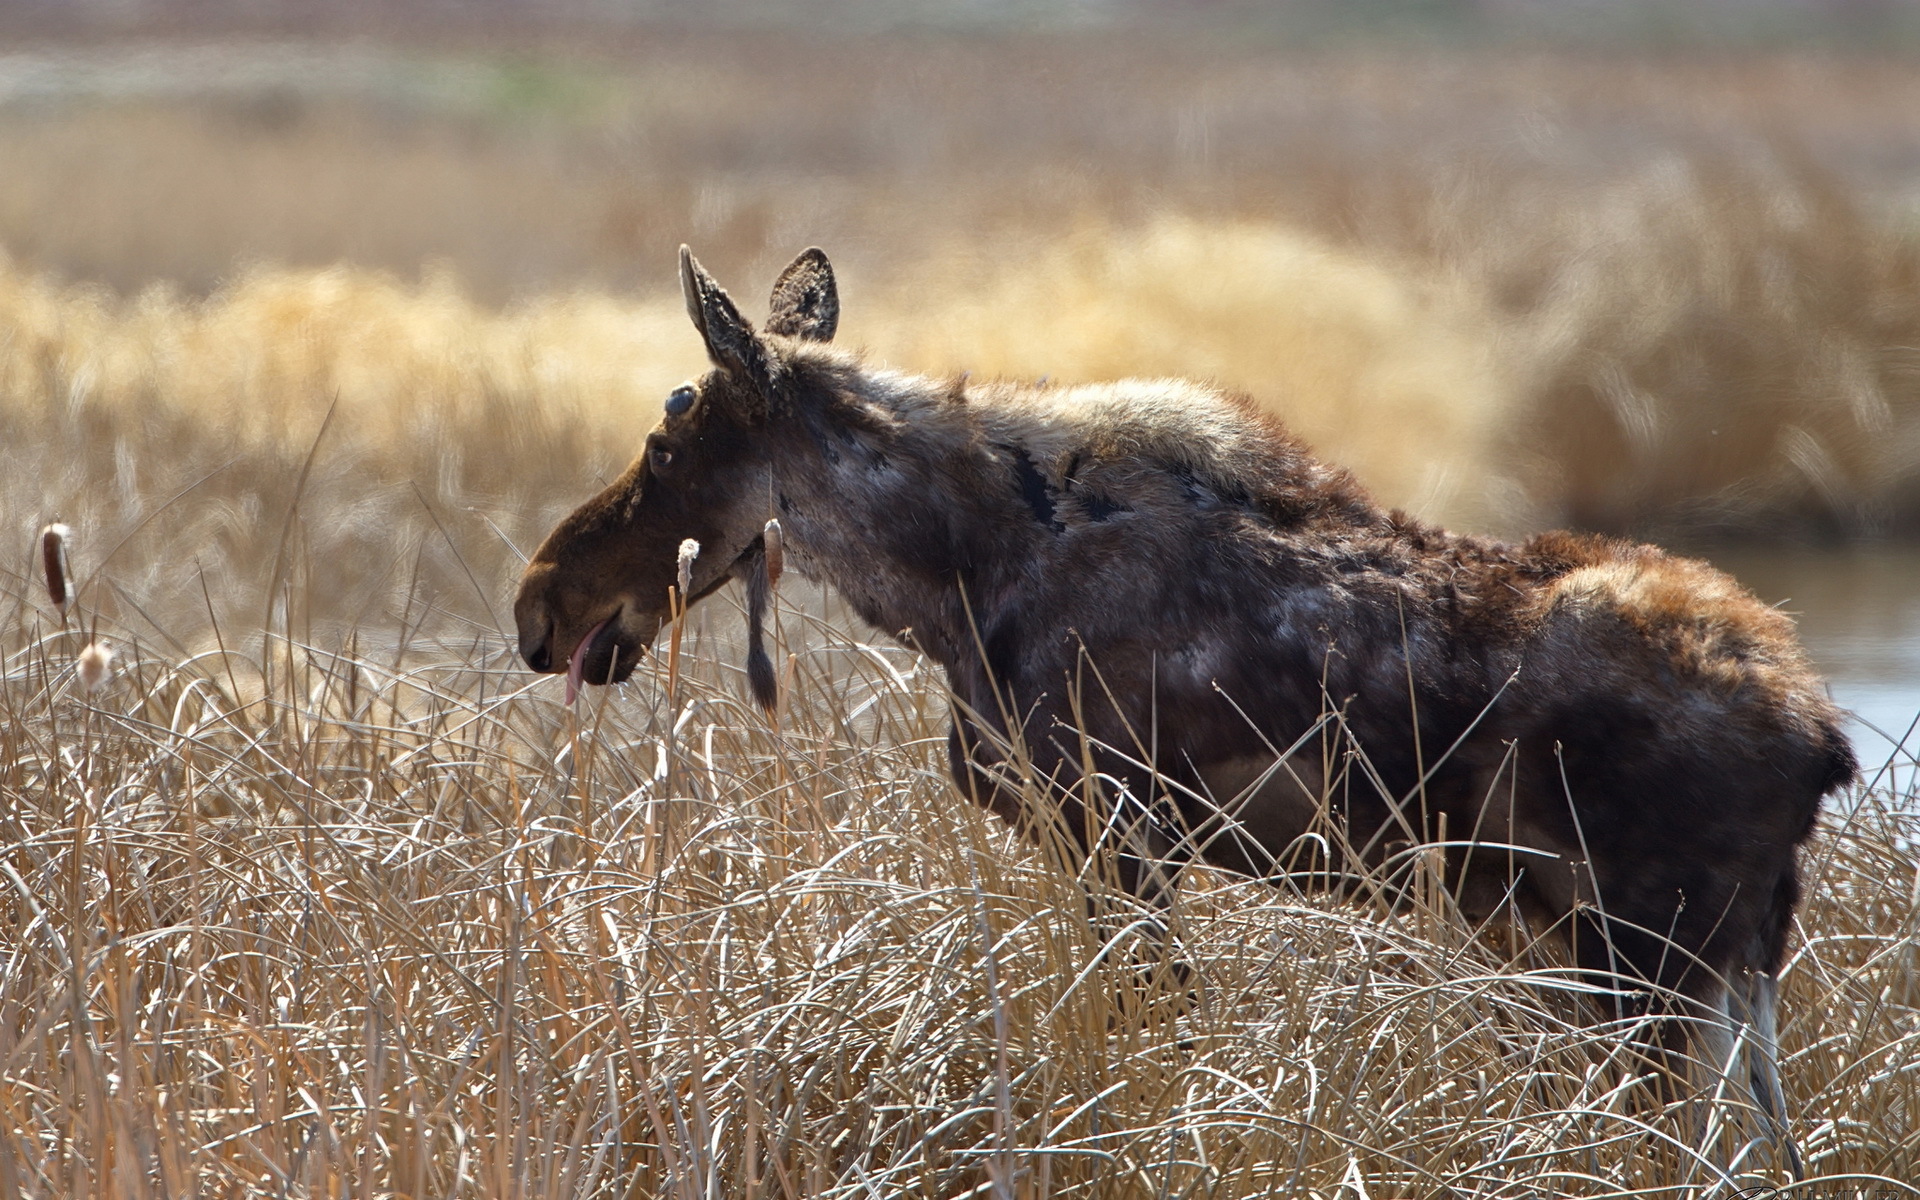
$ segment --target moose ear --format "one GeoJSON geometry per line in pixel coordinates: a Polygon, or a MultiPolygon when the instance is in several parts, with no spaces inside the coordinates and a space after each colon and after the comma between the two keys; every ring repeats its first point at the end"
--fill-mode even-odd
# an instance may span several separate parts
{"type": "Polygon", "coordinates": [[[701,335],[713,364],[765,393],[772,383],[769,356],[754,329],[715,280],[696,262],[687,246],[680,247],[680,278],[688,315],[701,335]]]}
{"type": "Polygon", "coordinates": [[[767,330],[771,333],[810,341],[827,342],[833,338],[839,317],[839,304],[833,271],[825,253],[817,247],[807,249],[786,267],[773,287],[767,330]]]}

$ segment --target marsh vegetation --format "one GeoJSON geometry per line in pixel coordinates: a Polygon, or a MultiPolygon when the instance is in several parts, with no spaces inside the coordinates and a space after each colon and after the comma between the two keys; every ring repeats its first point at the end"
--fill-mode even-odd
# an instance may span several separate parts
{"type": "MultiPolygon", "coordinates": [[[[1110,34],[829,41],[683,31],[562,53],[278,49],[270,84],[221,82],[261,46],[142,49],[153,85],[111,95],[72,82],[122,49],[39,49],[1,60],[0,505],[18,534],[0,593],[0,1191],[47,1194],[963,1196],[1693,1196],[1712,1172],[1681,1149],[1689,1117],[1637,1115],[1618,1028],[1585,1024],[1572,976],[1464,931],[1429,863],[1406,863],[1411,889],[1341,900],[1204,874],[1178,914],[1204,992],[1185,1010],[1100,951],[1071,879],[958,800],[944,772],[945,700],[919,663],[793,584],[778,613],[785,707],[768,719],[743,700],[736,618],[723,600],[695,613],[670,708],[661,664],[567,712],[558,685],[517,667],[503,620],[521,550],[625,463],[670,388],[702,365],[671,276],[681,240],[727,276],[762,278],[809,242],[830,248],[852,304],[838,339],[913,369],[1069,379],[1189,374],[1247,390],[1387,499],[1451,523],[1511,532],[1560,524],[1668,536],[1819,541],[1899,537],[1920,520],[1920,79],[1897,57],[1777,53],[1727,58],[1197,44],[1110,34]],[[55,517],[73,526],[77,602],[64,624],[45,599],[30,539],[55,517]],[[119,652],[105,684],[89,692],[76,663],[95,638],[119,652]]],[[[1920,868],[1909,783],[1884,773],[1818,834],[1785,987],[1782,1053],[1796,1136],[1825,1195],[1908,1194],[1920,1168],[1920,868]]],[[[1754,1150],[1742,1182],[1779,1180],[1754,1150]]]]}

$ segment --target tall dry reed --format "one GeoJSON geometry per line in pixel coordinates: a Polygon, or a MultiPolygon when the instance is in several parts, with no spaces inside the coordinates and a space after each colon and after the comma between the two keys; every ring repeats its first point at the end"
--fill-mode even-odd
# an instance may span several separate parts
{"type": "MultiPolygon", "coordinates": [[[[186,658],[141,647],[93,694],[75,681],[75,648],[12,577],[0,695],[0,905],[9,934],[0,991],[0,1186],[17,1195],[925,1196],[1701,1196],[1718,1175],[1684,1147],[1696,1116],[1639,1112],[1623,1030],[1586,1024],[1579,979],[1472,939],[1417,860],[1399,900],[1344,901],[1198,871],[1174,918],[1200,991],[1182,1007],[1135,970],[1140,949],[1107,951],[1074,882],[953,793],[943,767],[945,705],[913,658],[786,608],[786,695],[777,727],[745,701],[732,620],[701,610],[669,685],[655,660],[627,688],[563,709],[557,680],[530,680],[500,647],[394,670],[382,659],[289,644],[268,705],[234,681],[265,674],[244,648],[186,658]]],[[[1809,855],[1809,897],[1788,968],[1782,1045],[1795,1132],[1825,1195],[1909,1195],[1920,1164],[1920,918],[1913,799],[1880,793],[1828,818],[1809,855]]],[[[1729,1106],[1712,1110],[1738,1187],[1781,1182],[1779,1170],[1729,1106]]]]}

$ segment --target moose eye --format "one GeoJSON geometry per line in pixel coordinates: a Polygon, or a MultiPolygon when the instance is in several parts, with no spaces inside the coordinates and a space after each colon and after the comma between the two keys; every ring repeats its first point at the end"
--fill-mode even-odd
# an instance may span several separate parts
{"type": "Polygon", "coordinates": [[[683,384],[673,390],[665,402],[665,410],[668,416],[676,417],[684,414],[692,407],[695,399],[695,392],[691,384],[683,384]]]}

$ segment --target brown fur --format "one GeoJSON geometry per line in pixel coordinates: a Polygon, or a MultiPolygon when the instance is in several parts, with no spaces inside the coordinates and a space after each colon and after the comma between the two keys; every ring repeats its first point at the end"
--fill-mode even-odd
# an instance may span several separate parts
{"type": "Polygon", "coordinates": [[[1561,931],[1587,969],[1720,1005],[1729,979],[1777,970],[1797,894],[1795,848],[1810,832],[1821,798],[1856,775],[1837,713],[1782,616],[1708,565],[1616,539],[1552,532],[1515,545],[1447,532],[1375,505],[1347,473],[1322,463],[1247,401],[1171,379],[1068,388],[936,380],[871,368],[827,345],[839,310],[825,256],[809,251],[776,285],[770,334],[757,333],[689,256],[681,263],[690,311],[714,362],[690,411],[661,422],[634,467],[556,528],[529,565],[516,607],[523,653],[537,670],[561,671],[586,630],[612,614],[609,632],[581,653],[589,681],[624,678],[661,625],[679,541],[697,538],[696,597],[755,567],[763,523],[778,516],[793,569],[834,585],[866,620],[922,650],[942,666],[958,702],[952,764],[962,789],[1011,819],[1030,821],[1003,771],[1014,743],[1046,783],[1062,831],[1087,845],[1084,763],[1151,813],[1154,852],[1267,875],[1309,828],[1333,829],[1348,856],[1376,863],[1445,827],[1464,900],[1483,917],[1511,896],[1532,921],[1561,931]],[[1275,759],[1331,712],[1345,740],[1315,739],[1276,772],[1275,759]]]}

